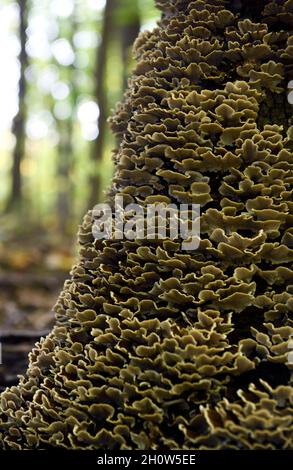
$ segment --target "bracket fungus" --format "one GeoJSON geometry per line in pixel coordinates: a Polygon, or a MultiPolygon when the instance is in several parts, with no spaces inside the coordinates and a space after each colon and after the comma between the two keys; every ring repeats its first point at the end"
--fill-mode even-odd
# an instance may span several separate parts
{"type": "Polygon", "coordinates": [[[108,195],[109,204],[117,194],[142,205],[155,199],[179,203],[199,202],[201,206],[201,240],[198,250],[183,252],[176,241],[168,239],[148,240],[94,240],[92,232],[93,218],[91,211],[86,216],[79,232],[80,257],[55,306],[56,322],[50,334],[40,340],[30,354],[28,370],[17,385],[5,390],[1,396],[0,429],[1,449],[293,449],[293,413],[292,364],[288,363],[289,343],[292,333],[293,288],[292,169],[293,130],[292,107],[287,99],[288,84],[293,78],[293,0],[156,0],[163,13],[161,21],[153,31],[141,33],[135,44],[137,64],[123,102],[110,123],[121,142],[115,156],[116,171],[108,195]]]}

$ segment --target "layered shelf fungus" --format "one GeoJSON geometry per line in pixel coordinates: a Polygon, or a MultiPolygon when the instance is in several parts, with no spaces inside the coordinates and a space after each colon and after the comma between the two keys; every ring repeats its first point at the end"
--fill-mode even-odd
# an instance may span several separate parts
{"type": "Polygon", "coordinates": [[[157,6],[163,11],[161,23],[153,31],[141,33],[135,45],[137,64],[123,103],[112,119],[112,128],[121,141],[115,156],[116,170],[108,197],[109,205],[117,194],[129,203],[146,204],[157,200],[175,204],[196,202],[201,205],[201,241],[197,250],[183,251],[175,239],[117,239],[95,240],[92,233],[93,213],[87,213],[79,233],[80,257],[55,306],[56,323],[51,333],[40,341],[31,352],[28,371],[18,384],[1,394],[0,434],[2,449],[238,449],[293,449],[293,415],[292,362],[289,355],[292,334],[293,287],[292,170],[293,129],[292,106],[288,99],[288,84],[293,78],[293,0],[244,0],[157,0],[157,6]]]}

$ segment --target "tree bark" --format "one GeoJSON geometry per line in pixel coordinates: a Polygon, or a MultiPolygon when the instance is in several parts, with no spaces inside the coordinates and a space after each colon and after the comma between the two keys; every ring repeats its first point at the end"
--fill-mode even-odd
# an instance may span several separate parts
{"type": "Polygon", "coordinates": [[[89,207],[91,208],[98,202],[101,188],[100,171],[101,162],[102,162],[106,138],[108,106],[106,87],[106,72],[107,54],[111,40],[111,35],[113,34],[115,21],[114,14],[117,0],[107,0],[104,12],[104,17],[101,37],[101,41],[97,49],[97,53],[95,71],[96,83],[95,94],[95,98],[100,110],[98,125],[99,132],[97,137],[93,142],[91,150],[91,159],[94,166],[89,182],[90,189],[89,198],[89,207]]]}
{"type": "Polygon", "coordinates": [[[131,0],[131,10],[127,4],[129,14],[126,22],[121,25],[121,33],[122,39],[121,43],[122,47],[123,74],[123,91],[127,88],[129,75],[130,75],[130,69],[132,50],[132,46],[138,35],[140,30],[141,22],[138,3],[138,0],[131,0]]]}
{"type": "Polygon", "coordinates": [[[70,218],[71,208],[70,200],[71,198],[72,188],[70,183],[71,163],[72,154],[73,150],[72,141],[73,126],[69,119],[64,122],[59,122],[58,125],[59,134],[58,157],[57,173],[58,181],[57,207],[59,223],[58,225],[59,233],[66,236],[68,232],[68,223],[70,218]]]}
{"type": "MultiPolygon", "coordinates": [[[[76,78],[76,68],[74,64],[68,66],[64,69],[64,73],[66,81],[71,84],[70,96],[67,98],[70,103],[72,112],[68,118],[64,120],[57,120],[57,124],[59,136],[57,172],[58,186],[57,202],[58,220],[58,229],[60,234],[66,237],[71,234],[70,225],[72,217],[73,186],[71,180],[71,176],[74,158],[74,147],[73,143],[74,133],[74,123],[76,107],[76,103],[78,94],[78,86],[76,78]]],[[[73,37],[76,32],[78,27],[77,14],[77,3],[75,0],[73,14],[70,19],[71,23],[67,35],[67,39],[74,50],[74,44],[73,37]]]]}
{"type": "Polygon", "coordinates": [[[21,171],[21,164],[23,160],[25,152],[25,139],[26,141],[25,129],[27,114],[26,104],[25,102],[26,98],[27,86],[25,74],[29,62],[26,50],[26,44],[27,36],[26,31],[28,24],[28,0],[18,0],[19,12],[19,29],[20,51],[19,57],[20,69],[18,104],[19,108],[12,124],[12,133],[15,138],[15,146],[13,152],[13,159],[11,179],[11,190],[8,202],[8,209],[21,206],[23,196],[23,187],[21,171]]]}

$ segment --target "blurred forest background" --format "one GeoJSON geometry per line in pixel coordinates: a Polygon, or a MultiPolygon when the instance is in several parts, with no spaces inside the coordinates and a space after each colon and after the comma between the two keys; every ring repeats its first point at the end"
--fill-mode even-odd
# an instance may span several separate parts
{"type": "Polygon", "coordinates": [[[133,64],[131,51],[133,43],[139,32],[153,27],[159,16],[152,0],[0,0],[0,261],[0,337],[3,354],[0,370],[0,389],[17,381],[16,375],[25,370],[27,353],[35,341],[49,330],[53,321],[52,307],[76,255],[75,242],[77,227],[84,213],[102,198],[113,171],[111,156],[115,143],[108,126],[107,119],[123,95],[133,64]]]}

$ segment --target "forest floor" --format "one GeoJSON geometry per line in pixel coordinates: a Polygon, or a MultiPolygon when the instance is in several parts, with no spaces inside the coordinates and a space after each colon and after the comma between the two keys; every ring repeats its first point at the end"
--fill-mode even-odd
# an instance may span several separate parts
{"type": "Polygon", "coordinates": [[[16,384],[18,380],[18,375],[25,372],[28,361],[28,354],[38,340],[49,332],[54,322],[54,315],[52,310],[61,289],[74,261],[74,257],[70,251],[58,248],[65,246],[71,247],[73,243],[54,245],[37,241],[32,238],[28,243],[21,240],[15,240],[10,243],[0,243],[0,351],[2,355],[0,367],[0,391],[6,387],[16,384]]]}

